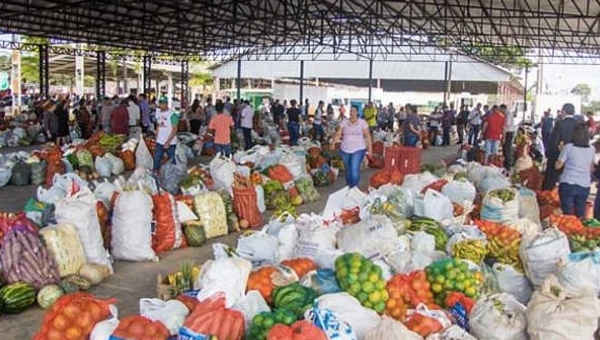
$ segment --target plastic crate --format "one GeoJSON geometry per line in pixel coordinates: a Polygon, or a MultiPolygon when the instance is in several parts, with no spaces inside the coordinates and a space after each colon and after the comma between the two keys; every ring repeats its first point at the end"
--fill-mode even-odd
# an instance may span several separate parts
{"type": "Polygon", "coordinates": [[[405,174],[412,174],[420,172],[421,160],[421,155],[422,149],[414,147],[394,146],[386,147],[384,154],[385,162],[385,169],[389,170],[394,168],[398,168],[405,174]]]}

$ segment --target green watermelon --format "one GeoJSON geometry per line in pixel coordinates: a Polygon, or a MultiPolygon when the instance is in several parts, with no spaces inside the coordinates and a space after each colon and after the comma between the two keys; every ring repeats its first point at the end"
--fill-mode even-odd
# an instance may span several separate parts
{"type": "Polygon", "coordinates": [[[297,282],[295,282],[287,285],[276,287],[272,293],[272,299],[274,307],[278,309],[283,308],[293,312],[298,317],[302,317],[307,309],[311,306],[313,302],[319,295],[311,288],[303,286],[297,282]]]}
{"type": "Polygon", "coordinates": [[[30,306],[34,304],[36,300],[36,292],[35,287],[28,283],[22,282],[18,282],[2,287],[0,290],[0,301],[2,304],[2,311],[8,313],[20,313],[30,306]]]}
{"type": "Polygon", "coordinates": [[[43,309],[47,309],[53,305],[61,296],[65,294],[64,290],[60,286],[53,284],[44,287],[38,292],[37,297],[37,302],[43,309]]]}

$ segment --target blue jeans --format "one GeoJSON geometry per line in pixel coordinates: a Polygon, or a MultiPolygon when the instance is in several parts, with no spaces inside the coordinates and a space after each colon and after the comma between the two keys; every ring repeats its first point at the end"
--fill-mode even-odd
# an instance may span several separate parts
{"type": "Polygon", "coordinates": [[[416,147],[418,140],[419,142],[419,137],[415,134],[409,134],[405,136],[404,140],[404,144],[405,146],[416,147]]]}
{"type": "Polygon", "coordinates": [[[347,153],[340,150],[340,154],[342,159],[344,163],[345,171],[346,184],[351,188],[355,187],[359,184],[360,180],[360,168],[365,156],[366,150],[364,149],[351,153],[347,153]]]}
{"type": "Polygon", "coordinates": [[[490,155],[497,155],[500,144],[499,140],[488,139],[486,140],[485,141],[485,147],[484,145],[485,151],[485,164],[487,164],[490,155]]]}
{"type": "Polygon", "coordinates": [[[594,219],[600,220],[600,184],[597,184],[597,193],[595,197],[594,206],[594,219]]]}
{"type": "MultiPolygon", "coordinates": [[[[156,174],[160,169],[163,157],[165,152],[165,148],[164,145],[156,143],[155,148],[153,170],[156,174]]],[[[175,156],[176,149],[176,145],[170,145],[166,150],[168,156],[168,160],[169,160],[174,164],[176,163],[175,156]]]]}
{"type": "Polygon", "coordinates": [[[228,157],[230,156],[232,151],[231,146],[231,144],[216,144],[215,142],[215,152],[216,154],[221,153],[223,156],[228,157]]]}
{"type": "Polygon", "coordinates": [[[559,194],[561,206],[564,215],[574,215],[582,219],[585,215],[586,202],[590,192],[590,188],[577,185],[570,184],[564,183],[560,183],[559,188],[559,194]]]}
{"type": "Polygon", "coordinates": [[[299,123],[297,122],[291,121],[287,123],[287,127],[290,135],[290,146],[294,146],[298,144],[299,134],[299,123]]]}
{"type": "Polygon", "coordinates": [[[324,135],[324,130],[322,125],[320,124],[313,124],[313,141],[320,141],[324,135]]]}
{"type": "Polygon", "coordinates": [[[247,150],[253,147],[252,136],[251,131],[252,133],[252,129],[251,128],[247,128],[243,127],[242,128],[244,139],[244,144],[245,150],[247,150]]]}
{"type": "Polygon", "coordinates": [[[477,144],[478,140],[480,125],[471,125],[470,127],[468,139],[468,144],[473,145],[477,144]]]}

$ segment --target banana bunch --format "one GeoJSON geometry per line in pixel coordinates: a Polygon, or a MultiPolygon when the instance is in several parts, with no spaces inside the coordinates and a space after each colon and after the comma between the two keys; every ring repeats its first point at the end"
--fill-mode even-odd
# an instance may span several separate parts
{"type": "Polygon", "coordinates": [[[475,263],[481,263],[487,254],[488,250],[486,246],[486,240],[465,240],[456,243],[452,247],[452,257],[462,259],[469,260],[475,263]]]}
{"type": "Polygon", "coordinates": [[[521,239],[515,240],[508,245],[504,244],[495,238],[488,238],[487,249],[487,253],[489,257],[496,259],[499,263],[506,264],[513,266],[515,270],[520,272],[524,272],[522,262],[519,253],[519,248],[521,239]]]}
{"type": "Polygon", "coordinates": [[[103,134],[100,138],[98,142],[99,145],[105,150],[109,152],[114,153],[120,145],[124,142],[125,138],[125,136],[123,135],[119,135],[103,134]]]}
{"type": "Polygon", "coordinates": [[[500,190],[495,190],[491,192],[490,191],[490,196],[493,197],[499,198],[501,200],[506,203],[515,199],[515,192],[511,189],[498,189],[500,190]]]}
{"type": "Polygon", "coordinates": [[[421,231],[425,230],[429,228],[440,228],[440,226],[437,221],[433,219],[425,217],[417,217],[412,219],[409,228],[410,231],[421,231]]]}
{"type": "Polygon", "coordinates": [[[582,252],[591,251],[600,246],[600,240],[596,239],[588,239],[583,235],[573,234],[569,234],[568,237],[570,245],[572,252],[582,252]]]}

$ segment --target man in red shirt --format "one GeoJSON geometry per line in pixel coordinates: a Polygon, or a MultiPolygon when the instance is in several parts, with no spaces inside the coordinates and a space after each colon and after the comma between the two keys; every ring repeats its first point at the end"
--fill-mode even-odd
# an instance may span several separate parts
{"type": "Polygon", "coordinates": [[[127,135],[129,128],[129,116],[127,108],[128,104],[127,98],[121,101],[120,105],[114,108],[110,115],[110,124],[112,133],[117,134],[123,134],[127,135]]]}
{"type": "Polygon", "coordinates": [[[483,126],[483,138],[485,142],[485,164],[487,164],[489,156],[497,154],[500,144],[503,138],[504,133],[505,121],[505,117],[507,109],[506,105],[503,104],[497,109],[488,114],[484,121],[483,126]]]}

